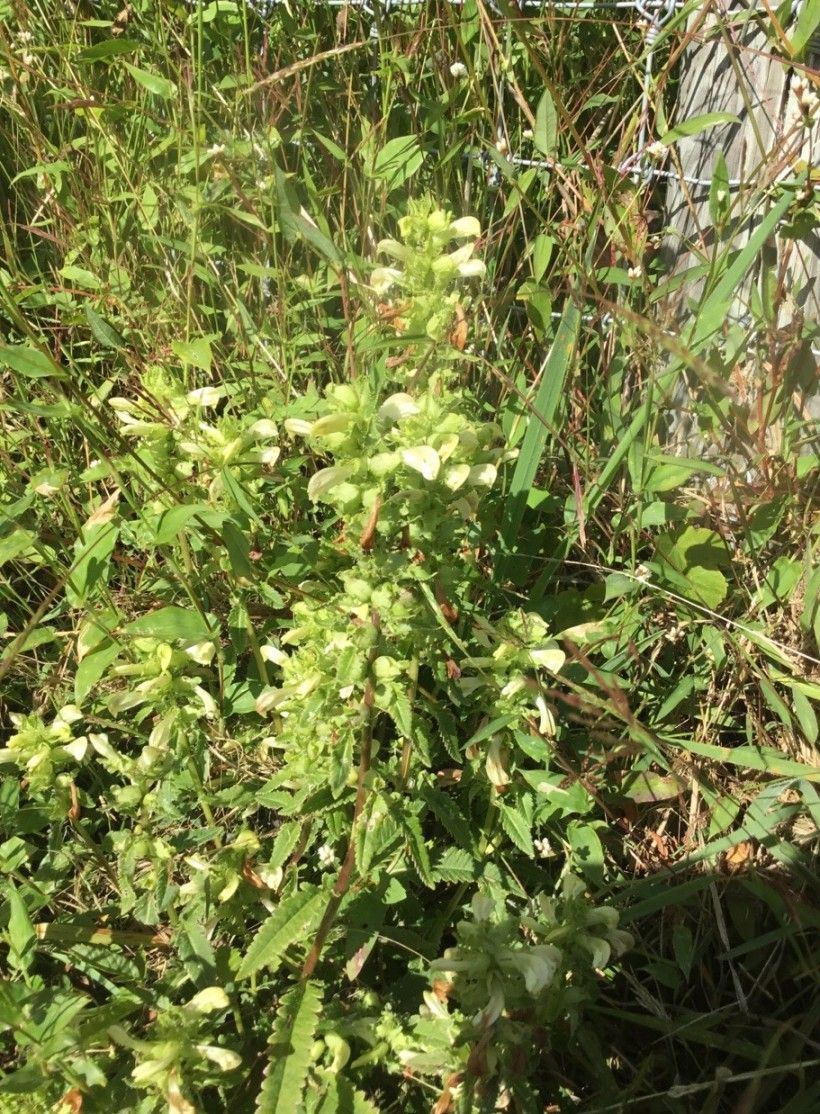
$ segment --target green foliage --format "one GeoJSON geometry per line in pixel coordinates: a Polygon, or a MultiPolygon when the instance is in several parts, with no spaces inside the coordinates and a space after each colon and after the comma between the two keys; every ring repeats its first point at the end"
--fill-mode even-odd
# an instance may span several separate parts
{"type": "MultiPolygon", "coordinates": [[[[755,341],[727,323],[727,310],[777,234],[800,235],[816,218],[802,193],[744,191],[742,215],[719,162],[709,200],[716,234],[690,324],[671,337],[657,313],[681,276],[667,276],[647,222],[652,192],[616,171],[643,121],[645,40],[638,25],[619,28],[566,11],[505,20],[473,1],[392,10],[374,41],[363,10],[281,3],[265,21],[245,3],[102,3],[70,12],[37,2],[0,6],[0,186],[7,218],[0,278],[0,1014],[0,1110],[316,1112],[653,1109],[818,1108],[811,1075],[818,793],[816,661],[820,645],[816,433],[797,401],[811,377],[817,322],[782,323],[779,294],[764,272],[751,300],[755,341]],[[706,447],[671,448],[664,415],[685,374],[706,447]],[[735,251],[730,232],[739,216],[755,220],[749,243],[735,251]],[[509,150],[549,157],[550,172],[509,162],[509,150]]],[[[715,116],[665,125],[664,77],[650,93],[661,145],[709,127],[715,116]]],[[[816,14],[801,15],[789,41],[802,52],[816,14]]],[[[683,17],[658,48],[675,54],[683,17]]]]}

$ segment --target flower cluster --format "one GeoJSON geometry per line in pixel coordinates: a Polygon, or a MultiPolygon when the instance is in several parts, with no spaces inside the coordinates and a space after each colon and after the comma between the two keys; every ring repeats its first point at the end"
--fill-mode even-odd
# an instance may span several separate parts
{"type": "Polygon", "coordinates": [[[417,1045],[411,1042],[397,1054],[407,1069],[456,1079],[469,1062],[469,1050],[480,1043],[494,1063],[487,1068],[494,1073],[506,1042],[528,1041],[527,1026],[574,1014],[583,998],[582,984],[591,967],[599,971],[633,945],[630,934],[618,928],[618,912],[607,906],[595,906],[584,896],[585,884],[572,874],[564,876],[558,898],[537,897],[531,914],[512,915],[487,893],[477,893],[472,902],[472,918],[456,925],[457,944],[429,966],[434,988],[424,994],[424,1003],[414,1029],[417,1045]],[[440,975],[450,976],[446,983],[441,983],[440,975]],[[491,1030],[496,1043],[488,1041],[491,1030]]]}
{"type": "Polygon", "coordinates": [[[14,763],[20,768],[27,781],[29,792],[36,795],[52,789],[65,790],[71,779],[70,772],[92,752],[110,759],[115,757],[105,732],[96,732],[75,736],[72,728],[83,719],[81,710],[75,705],[69,704],[61,708],[48,724],[37,714],[26,715],[10,714],[16,731],[9,739],[6,749],[0,750],[0,762],[14,763]]]}
{"type": "Polygon", "coordinates": [[[387,299],[396,331],[414,338],[423,337],[438,341],[444,337],[460,302],[460,295],[452,289],[454,280],[482,277],[485,272],[485,263],[473,257],[475,242],[481,231],[478,221],[471,216],[454,220],[446,213],[419,202],[398,222],[402,241],[384,239],[377,245],[377,252],[393,259],[394,265],[376,268],[371,277],[371,286],[377,295],[387,299]],[[455,240],[467,241],[451,251],[446,249],[455,240]]]}
{"type": "Polygon", "coordinates": [[[208,1015],[225,1013],[231,1005],[222,987],[210,986],[200,991],[183,1006],[166,1006],[153,1023],[148,1040],[136,1040],[121,1025],[109,1026],[108,1034],[112,1041],[130,1049],[138,1062],[130,1074],[135,1086],[161,1095],[170,1109],[182,1114],[195,1114],[195,1108],[185,1095],[186,1085],[195,1081],[200,1070],[214,1064],[219,1072],[231,1072],[242,1064],[241,1057],[233,1050],[211,1043],[206,1037],[213,1024],[208,1015]]]}
{"type": "Polygon", "coordinates": [[[162,369],[152,367],[143,376],[142,390],[138,398],[115,396],[108,399],[126,437],[139,441],[142,461],[173,490],[193,484],[202,488],[208,499],[215,504],[232,503],[231,492],[226,490],[225,469],[235,474],[246,483],[261,479],[276,463],[281,452],[275,442],[278,428],[270,418],[251,414],[240,417],[232,413],[227,401],[228,389],[223,386],[208,386],[186,391],[162,369]]]}

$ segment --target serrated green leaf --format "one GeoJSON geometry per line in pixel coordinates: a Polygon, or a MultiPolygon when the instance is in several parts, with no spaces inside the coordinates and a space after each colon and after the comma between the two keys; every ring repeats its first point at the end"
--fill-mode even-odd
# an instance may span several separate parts
{"type": "Polygon", "coordinates": [[[311,1060],[312,1044],[315,1035],[321,1008],[321,994],[313,982],[304,982],[292,988],[282,999],[269,1043],[269,1063],[256,1105],[256,1114],[292,1114],[300,1108],[311,1060]]]}
{"type": "Polygon", "coordinates": [[[278,966],[284,952],[297,940],[303,941],[306,934],[319,922],[326,900],[324,892],[314,887],[307,887],[283,900],[258,931],[241,962],[236,979],[246,979],[262,967],[274,969],[278,966]]]}
{"type": "Polygon", "coordinates": [[[514,806],[508,806],[499,802],[499,809],[501,825],[505,833],[520,850],[529,857],[533,858],[535,853],[531,833],[531,824],[523,812],[514,806]]]}
{"type": "Polygon", "coordinates": [[[355,1089],[343,1075],[327,1073],[329,1077],[326,1090],[317,1107],[315,1114],[378,1114],[378,1108],[373,1105],[367,1097],[355,1089]]]}
{"type": "Polygon", "coordinates": [[[477,868],[475,860],[466,850],[458,847],[447,848],[433,868],[433,875],[436,880],[447,883],[460,883],[472,881],[477,877],[477,868]]]}
{"type": "Polygon", "coordinates": [[[433,786],[423,785],[420,789],[420,795],[430,810],[444,826],[456,842],[459,847],[468,848],[473,846],[473,837],[469,824],[450,797],[433,786]]]}
{"type": "Polygon", "coordinates": [[[390,812],[401,829],[405,836],[410,857],[423,884],[430,888],[434,885],[428,851],[424,839],[418,819],[414,814],[405,811],[394,802],[388,805],[390,812]]]}

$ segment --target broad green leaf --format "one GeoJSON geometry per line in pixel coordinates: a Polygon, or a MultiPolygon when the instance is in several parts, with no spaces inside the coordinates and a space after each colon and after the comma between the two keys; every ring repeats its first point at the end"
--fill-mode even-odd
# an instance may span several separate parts
{"type": "Polygon", "coordinates": [[[289,242],[303,240],[327,260],[337,266],[343,263],[343,255],[329,237],[321,231],[315,221],[308,215],[299,201],[293,186],[277,163],[274,170],[278,205],[278,216],[282,233],[289,242]]]}
{"type": "Polygon", "coordinates": [[[42,378],[52,376],[56,378],[65,378],[65,372],[45,353],[38,349],[25,345],[0,346],[0,368],[6,367],[28,378],[42,378]]]}
{"type": "Polygon", "coordinates": [[[282,999],[269,1041],[268,1052],[269,1062],[256,1105],[256,1114],[292,1114],[302,1108],[302,1099],[312,1059],[312,1047],[321,1008],[321,993],[313,982],[303,982],[291,988],[282,999]]]}
{"type": "Polygon", "coordinates": [[[553,99],[548,89],[545,88],[543,92],[536,111],[535,126],[533,132],[533,144],[540,153],[546,156],[551,156],[557,148],[558,130],[558,121],[557,114],[553,99]]]}
{"type": "Polygon", "coordinates": [[[111,557],[119,535],[119,526],[111,522],[104,522],[99,525],[84,528],[81,539],[75,544],[73,566],[65,588],[66,598],[71,606],[76,608],[87,604],[98,584],[104,587],[107,583],[111,557]]]}
{"type": "Polygon", "coordinates": [[[64,265],[59,272],[65,282],[79,287],[86,290],[97,291],[101,289],[101,282],[98,276],[85,268],[79,267],[75,265],[64,265]]]}
{"type": "Polygon", "coordinates": [[[304,943],[306,937],[318,924],[327,901],[327,896],[324,891],[308,887],[284,899],[259,930],[249,946],[237,972],[237,979],[246,979],[263,967],[276,970],[280,963],[284,952],[295,942],[304,943]]]}
{"type": "Polygon", "coordinates": [[[103,646],[86,655],[78,664],[74,678],[74,699],[76,703],[80,704],[103,675],[110,664],[117,658],[121,651],[121,647],[118,643],[106,641],[103,646]]]}
{"type": "Polygon", "coordinates": [[[215,512],[208,504],[188,503],[172,507],[162,513],[156,529],[155,541],[157,545],[173,544],[176,540],[178,535],[195,516],[210,516],[211,520],[208,524],[219,526],[225,515],[221,512],[215,512]],[[215,523],[213,517],[215,513],[217,517],[215,523]]]}
{"type": "Polygon", "coordinates": [[[494,719],[476,731],[468,740],[464,745],[465,750],[478,743],[486,740],[499,731],[518,718],[516,714],[506,714],[494,719]]]}
{"type": "Polygon", "coordinates": [[[122,337],[114,327],[86,303],[84,312],[92,334],[102,347],[110,349],[116,349],[124,347],[125,343],[122,337]]]}
{"type": "Polygon", "coordinates": [[[579,822],[573,822],[569,825],[567,835],[572,854],[572,862],[574,867],[587,879],[596,884],[600,884],[603,879],[604,853],[602,844],[597,833],[591,825],[579,822]]]}
{"type": "Polygon", "coordinates": [[[621,794],[639,804],[653,803],[677,797],[684,787],[684,783],[674,774],[665,775],[651,771],[642,771],[631,775],[626,778],[621,788],[621,794]]]}
{"type": "Polygon", "coordinates": [[[810,700],[796,687],[791,688],[793,710],[805,737],[809,743],[816,744],[818,739],[818,719],[810,700]]]}
{"type": "Polygon", "coordinates": [[[12,560],[31,549],[35,536],[31,531],[21,528],[17,528],[0,540],[0,567],[8,561],[12,560]]]}
{"type": "Polygon", "coordinates": [[[183,608],[179,606],[170,605],[145,614],[127,625],[124,630],[131,636],[152,637],[164,641],[184,641],[189,644],[205,640],[212,636],[213,632],[201,614],[192,608],[183,608]]]}
{"type": "Polygon", "coordinates": [[[210,373],[212,362],[211,340],[207,337],[199,337],[189,341],[172,341],[171,346],[174,353],[183,364],[189,364],[210,373]]]}
{"type": "Polygon", "coordinates": [[[81,63],[90,63],[98,61],[104,61],[114,57],[128,53],[132,53],[140,49],[141,45],[138,41],[121,38],[108,38],[78,52],[74,57],[74,61],[81,63]]]}
{"type": "Polygon", "coordinates": [[[573,302],[569,302],[564,311],[543,368],[540,381],[531,408],[527,428],[513,475],[505,506],[502,536],[507,547],[512,548],[517,537],[523,518],[529,491],[533,484],[564,390],[565,381],[575,353],[581,314],[573,302]]]}
{"type": "Polygon", "coordinates": [[[9,946],[9,960],[16,968],[26,970],[30,966],[34,956],[35,936],[33,925],[23,900],[13,883],[9,881],[5,887],[5,895],[9,905],[8,927],[6,934],[9,946]]]}
{"type": "Polygon", "coordinates": [[[709,191],[709,211],[713,224],[718,228],[722,228],[726,222],[730,213],[732,200],[729,185],[729,175],[727,165],[722,151],[718,151],[712,173],[712,179],[709,191]]]}
{"type": "Polygon", "coordinates": [[[126,62],[125,67],[137,83],[149,92],[165,100],[175,97],[176,89],[173,83],[165,78],[151,73],[126,62]]]}
{"type": "Polygon", "coordinates": [[[371,177],[383,182],[389,190],[401,185],[419,169],[425,159],[416,135],[406,135],[389,140],[376,155],[370,173],[371,177]]]}
{"type": "Polygon", "coordinates": [[[533,277],[536,283],[540,283],[552,257],[555,241],[552,236],[541,233],[536,238],[533,245],[532,257],[533,277]]]}
{"type": "Polygon", "coordinates": [[[677,125],[659,137],[658,141],[666,146],[670,146],[682,138],[692,136],[719,124],[726,123],[740,124],[740,120],[735,114],[727,112],[713,112],[698,116],[677,125]]]}
{"type": "Polygon", "coordinates": [[[224,523],[222,530],[223,538],[233,574],[238,577],[247,580],[252,580],[254,576],[254,567],[250,560],[250,543],[244,532],[238,528],[233,521],[229,520],[224,523]]]}
{"type": "Polygon", "coordinates": [[[794,28],[790,37],[791,47],[796,58],[801,56],[820,25],[820,0],[804,0],[799,10],[794,28]]]}
{"type": "Polygon", "coordinates": [[[717,532],[704,527],[688,527],[680,532],[660,535],[656,540],[657,566],[662,576],[679,592],[710,608],[716,608],[725,598],[728,591],[728,583],[719,568],[731,566],[731,560],[724,542],[717,532]]]}
{"type": "Polygon", "coordinates": [[[641,581],[635,576],[631,576],[618,572],[614,572],[607,575],[604,582],[605,589],[604,600],[605,603],[623,596],[631,594],[641,588],[641,581]]]}

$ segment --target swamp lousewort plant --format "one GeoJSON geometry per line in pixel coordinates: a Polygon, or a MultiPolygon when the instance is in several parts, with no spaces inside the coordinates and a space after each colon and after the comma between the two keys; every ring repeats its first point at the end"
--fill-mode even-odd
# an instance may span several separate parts
{"type": "MultiPolygon", "coordinates": [[[[398,239],[378,244],[390,265],[376,268],[364,293],[368,311],[355,329],[356,375],[281,404],[265,398],[247,413],[219,387],[188,387],[164,371],[148,369],[136,397],[111,399],[127,442],[140,448],[127,465],[136,490],[148,472],[163,480],[144,517],[117,524],[136,550],[149,534],[168,557],[153,591],[160,605],[122,626],[102,601],[79,622],[77,699],[51,720],[22,718],[2,757],[19,767],[23,795],[56,818],[102,808],[110,825],[94,855],[114,857],[104,909],[147,928],[151,940],[177,955],[150,1017],[133,994],[60,1051],[63,1078],[90,1098],[114,1086],[139,1111],[224,1109],[256,1090],[258,1111],[374,1110],[399,1100],[407,1110],[534,1108],[557,1092],[538,1060],[557,1029],[571,1034],[598,980],[630,943],[613,908],[592,906],[582,882],[560,866],[548,873],[534,848],[565,837],[559,821],[585,811],[584,789],[564,787],[554,751],[561,729],[548,692],[558,684],[566,653],[541,616],[510,607],[492,577],[502,468],[514,455],[469,383],[465,350],[471,284],[485,272],[475,253],[479,224],[418,201],[400,222],[398,239]],[[310,577],[264,579],[265,552],[299,515],[310,516],[302,544],[311,546],[310,577]],[[185,573],[196,567],[207,588],[197,594],[185,573]],[[265,1079],[254,1065],[267,1037],[265,1079]]],[[[42,1071],[55,1072],[55,1054],[37,1048],[42,1071]]]]}

